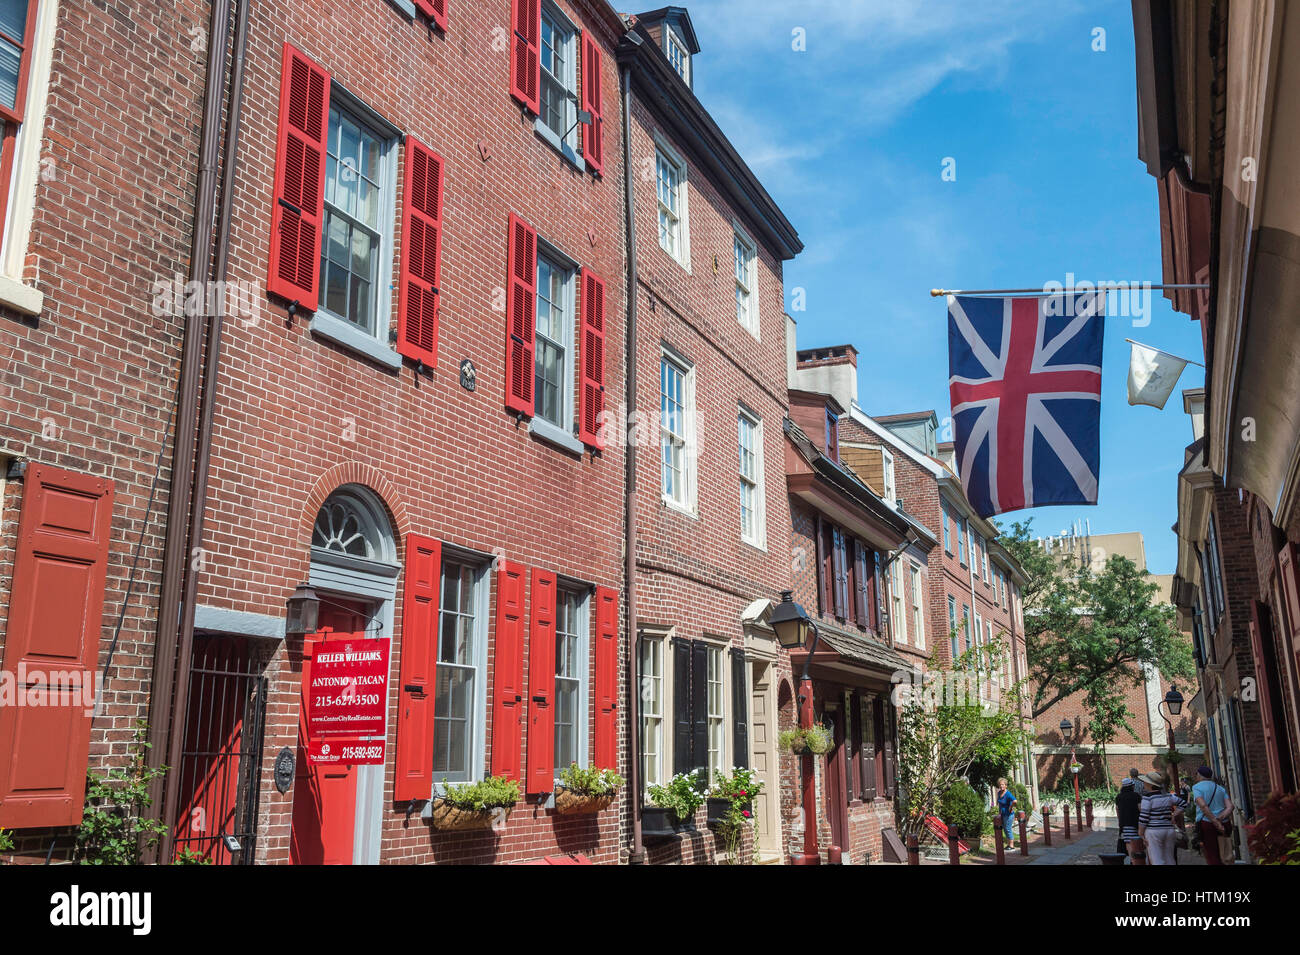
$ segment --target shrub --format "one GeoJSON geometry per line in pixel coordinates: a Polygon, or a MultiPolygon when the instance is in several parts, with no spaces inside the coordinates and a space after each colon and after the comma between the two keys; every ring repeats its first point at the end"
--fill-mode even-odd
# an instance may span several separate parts
{"type": "Polygon", "coordinates": [[[502,807],[513,807],[521,797],[520,787],[516,781],[502,777],[488,776],[483,781],[459,785],[452,785],[443,780],[443,800],[455,808],[465,810],[482,811],[502,807]]]}
{"type": "Polygon", "coordinates": [[[147,739],[147,724],[141,721],[137,724],[135,739],[129,750],[129,760],[126,766],[112,768],[101,776],[88,771],[85,810],[76,834],[76,855],[82,865],[135,865],[140,863],[144,851],[155,846],[167,828],[162,822],[147,817],[146,813],[152,803],[149,790],[152,780],[166,773],[166,767],[151,768],[146,764],[150,744],[147,739]]]}
{"type": "Polygon", "coordinates": [[[940,801],[940,816],[950,828],[955,828],[961,838],[973,844],[977,844],[983,834],[992,832],[992,825],[984,799],[966,782],[958,781],[946,791],[940,801]]]}
{"type": "Polygon", "coordinates": [[[566,788],[578,794],[588,796],[603,796],[616,792],[626,781],[612,769],[581,768],[574,762],[560,774],[560,783],[566,788]]]}
{"type": "Polygon", "coordinates": [[[698,769],[693,771],[673,776],[667,785],[654,784],[648,787],[648,794],[653,806],[670,810],[679,821],[687,821],[704,802],[703,783],[700,779],[698,769]]]}
{"type": "Polygon", "coordinates": [[[1017,801],[1016,808],[1018,812],[1024,811],[1027,816],[1031,816],[1034,810],[1029,789],[1025,785],[1015,781],[1008,781],[1008,787],[1015,796],[1017,801]]]}
{"type": "Polygon", "coordinates": [[[1296,830],[1300,830],[1300,795],[1273,793],[1258,811],[1255,825],[1249,830],[1248,843],[1251,852],[1260,863],[1270,865],[1293,864],[1300,856],[1295,835],[1296,830]]]}
{"type": "Polygon", "coordinates": [[[0,827],[0,851],[8,851],[12,849],[14,844],[12,837],[12,831],[6,830],[0,827]]]}

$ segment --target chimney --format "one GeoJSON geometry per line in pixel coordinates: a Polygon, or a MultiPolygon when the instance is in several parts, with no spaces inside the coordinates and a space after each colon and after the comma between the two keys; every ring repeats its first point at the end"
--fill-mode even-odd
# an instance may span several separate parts
{"type": "Polygon", "coordinates": [[[849,343],[821,348],[798,350],[795,355],[795,371],[790,386],[799,390],[831,395],[846,411],[856,404],[858,391],[857,370],[857,349],[849,343]]]}

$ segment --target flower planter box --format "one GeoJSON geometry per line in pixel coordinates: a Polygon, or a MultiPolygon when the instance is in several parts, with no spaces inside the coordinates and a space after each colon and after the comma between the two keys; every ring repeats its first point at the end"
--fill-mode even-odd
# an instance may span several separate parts
{"type": "Polygon", "coordinates": [[[580,793],[560,786],[555,792],[555,809],[557,814],[564,815],[575,815],[592,814],[602,811],[612,805],[617,793],[610,793],[602,795],[592,795],[580,793]]]}
{"type": "MultiPolygon", "coordinates": [[[[707,825],[711,828],[718,828],[726,823],[731,804],[731,800],[723,798],[717,798],[709,797],[707,801],[707,825]]],[[[751,808],[752,802],[740,806],[742,810],[751,808]]]]}
{"type": "Polygon", "coordinates": [[[697,831],[693,818],[684,821],[678,820],[671,810],[658,807],[644,807],[642,814],[642,838],[662,839],[674,837],[680,834],[697,831]]]}
{"type": "Polygon", "coordinates": [[[484,810],[471,810],[457,808],[443,799],[439,798],[434,800],[431,815],[434,828],[445,831],[462,830],[482,830],[503,827],[514,807],[501,807],[484,810]]]}

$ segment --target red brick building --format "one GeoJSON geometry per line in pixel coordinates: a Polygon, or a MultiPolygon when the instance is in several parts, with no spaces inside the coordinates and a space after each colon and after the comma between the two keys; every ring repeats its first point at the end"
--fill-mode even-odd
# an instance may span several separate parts
{"type": "Polygon", "coordinates": [[[0,827],[13,832],[19,854],[67,856],[83,808],[86,774],[120,761],[150,709],[152,652],[170,475],[177,372],[186,319],[173,292],[191,277],[191,223],[196,213],[206,45],[198,41],[211,31],[208,4],[183,2],[124,12],[77,0],[33,0],[5,5],[0,28],[5,55],[0,70],[0,351],[5,369],[0,391],[0,827]],[[54,685],[63,689],[28,697],[28,690],[54,685]]]}
{"type": "MultiPolygon", "coordinates": [[[[754,766],[765,786],[755,805],[754,843],[743,850],[747,857],[779,862],[785,855],[775,747],[778,698],[788,690],[788,663],[764,621],[770,601],[790,585],[790,530],[783,497],[786,390],[783,265],[803,248],[796,232],[691,90],[699,47],[688,15],[679,6],[641,15],[620,43],[617,60],[630,79],[629,156],[634,242],[629,326],[636,327],[635,425],[640,434],[635,453],[632,599],[636,610],[639,679],[637,739],[644,802],[650,785],[664,785],[676,774],[697,771],[707,780],[738,765],[754,766]]],[[[666,831],[652,806],[633,835],[633,850],[650,862],[700,862],[713,858],[717,847],[700,811],[695,834],[666,831]]]]}

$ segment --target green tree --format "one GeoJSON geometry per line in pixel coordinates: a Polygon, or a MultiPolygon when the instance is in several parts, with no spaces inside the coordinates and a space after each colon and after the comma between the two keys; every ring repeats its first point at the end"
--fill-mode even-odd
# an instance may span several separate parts
{"type": "Polygon", "coordinates": [[[1138,735],[1127,720],[1132,714],[1125,703],[1122,690],[1113,684],[1105,684],[1099,682],[1090,687],[1085,697],[1085,704],[1091,716],[1086,728],[1089,736],[1097,743],[1102,759],[1104,780],[1108,791],[1113,790],[1106,747],[1117,738],[1120,729],[1126,729],[1134,738],[1138,735]]]}
{"type": "Polygon", "coordinates": [[[1092,699],[1103,709],[1106,694],[1117,686],[1144,684],[1148,667],[1156,669],[1170,680],[1189,680],[1195,675],[1190,640],[1176,628],[1174,607],[1151,600],[1159,589],[1148,573],[1123,556],[1111,555],[1100,573],[1094,573],[1089,564],[1061,568],[1030,535],[1030,522],[1014,522],[1009,532],[1003,530],[999,541],[1016,557],[1028,579],[1021,593],[1029,677],[1033,687],[1033,716],[1038,717],[1056,703],[1076,693],[1092,694],[1092,699]]]}

